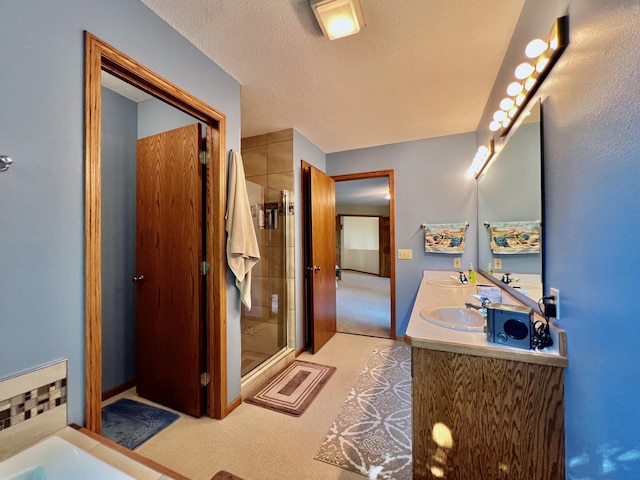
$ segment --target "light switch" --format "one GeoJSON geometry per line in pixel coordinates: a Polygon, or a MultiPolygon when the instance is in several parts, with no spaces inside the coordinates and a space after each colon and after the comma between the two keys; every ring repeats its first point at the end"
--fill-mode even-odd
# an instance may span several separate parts
{"type": "Polygon", "coordinates": [[[412,250],[410,249],[398,249],[398,259],[412,259],[412,250]]]}
{"type": "Polygon", "coordinates": [[[502,259],[498,258],[494,258],[493,263],[493,267],[495,270],[499,270],[502,269],[502,259]]]}
{"type": "Polygon", "coordinates": [[[461,268],[461,257],[454,257],[453,262],[453,267],[457,269],[461,268]]]}

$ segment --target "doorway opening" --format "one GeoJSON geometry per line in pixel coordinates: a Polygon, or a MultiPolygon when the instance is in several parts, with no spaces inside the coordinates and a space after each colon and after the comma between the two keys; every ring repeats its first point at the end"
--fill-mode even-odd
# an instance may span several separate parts
{"type": "Polygon", "coordinates": [[[189,115],[204,125],[206,130],[205,157],[209,163],[202,176],[207,188],[202,203],[203,230],[207,233],[202,243],[202,266],[207,265],[207,281],[202,284],[202,294],[196,296],[196,301],[208,299],[203,311],[202,338],[202,364],[189,374],[189,381],[196,384],[199,393],[202,380],[210,380],[204,394],[203,403],[209,416],[222,419],[228,412],[226,389],[226,269],[224,241],[224,211],[226,187],[225,116],[114,48],[87,32],[85,38],[85,145],[86,149],[85,212],[86,289],[85,298],[85,373],[85,424],[88,429],[97,433],[101,432],[102,368],[103,273],[102,256],[103,229],[102,222],[102,156],[101,152],[102,136],[102,71],[107,72],[134,87],[189,115]]]}
{"type": "Polygon", "coordinates": [[[395,298],[395,264],[393,256],[395,249],[394,227],[395,223],[393,170],[380,171],[334,176],[336,195],[336,324],[338,332],[375,336],[396,339],[395,298]]]}
{"type": "MultiPolygon", "coordinates": [[[[336,226],[338,230],[336,236],[337,247],[336,312],[336,332],[390,338],[391,333],[390,324],[390,278],[388,261],[389,255],[383,255],[384,250],[388,248],[389,238],[388,219],[388,206],[383,205],[379,216],[360,214],[356,215],[338,213],[336,226]]],[[[337,187],[336,198],[336,209],[339,213],[345,206],[340,204],[340,193],[337,187]]]]}

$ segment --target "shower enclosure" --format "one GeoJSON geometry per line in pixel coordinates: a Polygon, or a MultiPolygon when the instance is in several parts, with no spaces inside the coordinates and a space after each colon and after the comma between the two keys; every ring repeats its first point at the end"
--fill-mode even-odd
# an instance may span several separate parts
{"type": "Polygon", "coordinates": [[[293,211],[293,164],[292,139],[283,132],[242,139],[242,151],[248,193],[252,216],[262,260],[252,269],[252,307],[249,311],[243,304],[241,312],[241,376],[246,376],[272,357],[287,348],[289,338],[293,338],[289,331],[294,322],[293,297],[294,276],[293,211]]]}

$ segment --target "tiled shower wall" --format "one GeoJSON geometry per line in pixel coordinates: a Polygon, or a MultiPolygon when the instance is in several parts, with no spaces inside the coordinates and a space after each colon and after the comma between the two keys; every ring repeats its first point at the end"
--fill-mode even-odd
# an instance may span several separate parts
{"type": "Polygon", "coordinates": [[[67,361],[60,361],[55,363],[38,368],[28,372],[0,380],[0,460],[7,457],[49,435],[67,426],[67,361]]]}
{"type": "Polygon", "coordinates": [[[262,260],[252,269],[252,308],[250,312],[243,307],[241,316],[242,328],[242,376],[287,345],[287,339],[296,338],[288,329],[294,325],[294,263],[293,192],[294,188],[293,159],[293,129],[242,139],[242,153],[248,192],[262,260]],[[284,212],[282,190],[288,191],[289,209],[284,212]],[[268,218],[267,212],[278,208],[277,218],[268,218]]]}

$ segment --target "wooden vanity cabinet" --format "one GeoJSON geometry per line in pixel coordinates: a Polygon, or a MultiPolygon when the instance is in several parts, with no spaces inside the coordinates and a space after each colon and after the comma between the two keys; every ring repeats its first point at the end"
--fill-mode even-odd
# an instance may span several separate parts
{"type": "Polygon", "coordinates": [[[557,480],[565,478],[564,399],[564,371],[562,367],[428,349],[413,347],[412,351],[413,371],[413,479],[486,480],[506,479],[513,480],[557,480]]]}

